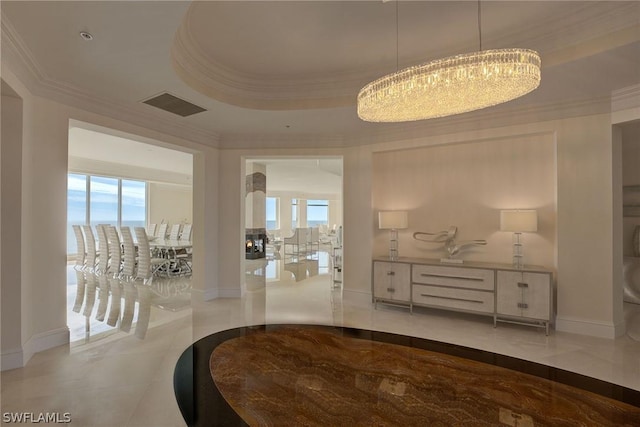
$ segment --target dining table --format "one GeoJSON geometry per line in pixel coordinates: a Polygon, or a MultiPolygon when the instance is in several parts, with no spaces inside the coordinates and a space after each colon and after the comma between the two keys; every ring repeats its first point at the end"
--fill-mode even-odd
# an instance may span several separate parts
{"type": "Polygon", "coordinates": [[[193,245],[190,240],[182,240],[155,238],[149,240],[149,245],[155,257],[161,258],[165,258],[169,261],[165,267],[157,271],[158,274],[169,276],[179,276],[190,275],[192,271],[190,262],[191,260],[191,252],[193,245]]]}

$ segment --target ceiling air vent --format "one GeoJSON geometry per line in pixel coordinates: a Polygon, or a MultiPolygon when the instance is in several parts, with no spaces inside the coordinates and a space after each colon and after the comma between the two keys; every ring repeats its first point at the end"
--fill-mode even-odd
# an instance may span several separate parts
{"type": "Polygon", "coordinates": [[[205,111],[207,110],[198,106],[165,92],[159,95],[143,101],[143,103],[147,104],[171,113],[184,117],[205,111]]]}

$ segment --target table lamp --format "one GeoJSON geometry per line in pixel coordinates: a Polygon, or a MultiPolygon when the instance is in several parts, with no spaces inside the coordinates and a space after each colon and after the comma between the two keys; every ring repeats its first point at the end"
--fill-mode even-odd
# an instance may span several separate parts
{"type": "Polygon", "coordinates": [[[500,231],[513,231],[513,267],[520,269],[524,268],[523,259],[523,249],[522,232],[537,232],[537,210],[500,210],[500,231]]]}
{"type": "Polygon", "coordinates": [[[398,257],[398,236],[397,229],[406,229],[408,226],[408,212],[404,211],[381,211],[379,214],[379,229],[389,229],[390,242],[389,255],[390,260],[395,261],[398,257]]]}

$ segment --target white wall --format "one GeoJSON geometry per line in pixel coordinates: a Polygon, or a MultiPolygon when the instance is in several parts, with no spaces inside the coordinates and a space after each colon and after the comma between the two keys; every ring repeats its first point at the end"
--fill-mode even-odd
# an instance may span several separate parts
{"type": "MultiPolygon", "coordinates": [[[[458,259],[511,264],[512,257],[512,232],[500,232],[500,209],[535,209],[538,213],[538,232],[524,235],[524,264],[544,266],[555,271],[556,221],[556,185],[555,142],[551,134],[538,134],[465,143],[377,153],[373,157],[373,206],[376,217],[379,210],[409,210],[409,228],[399,231],[399,256],[440,258],[448,256],[442,244],[424,243],[411,238],[415,231],[434,232],[458,226],[457,241],[485,239],[488,245],[469,248],[457,255],[458,259]]],[[[375,240],[373,250],[374,255],[387,255],[389,245],[388,230],[379,230],[376,223],[374,229],[375,240]]]]}
{"type": "MultiPolygon", "coordinates": [[[[479,141],[518,139],[526,136],[547,135],[556,141],[557,223],[556,251],[557,279],[556,292],[557,320],[556,329],[605,337],[613,337],[625,332],[622,317],[622,298],[618,298],[621,283],[615,278],[622,261],[613,249],[614,237],[614,148],[612,144],[611,115],[602,114],[551,121],[512,126],[380,144],[373,147],[375,152],[479,141]]],[[[376,251],[382,251],[384,237],[380,236],[380,246],[376,246],[376,251]]],[[[345,223],[350,215],[345,208],[345,223]]],[[[371,231],[376,225],[371,222],[371,231]]]]}
{"type": "MultiPolygon", "coordinates": [[[[622,160],[623,186],[636,186],[640,185],[640,137],[637,132],[632,132],[630,128],[623,126],[621,135],[622,141],[622,160]]],[[[623,218],[623,252],[624,256],[634,256],[632,244],[633,234],[635,227],[640,226],[640,216],[634,217],[630,216],[623,218]]]]}
{"type": "Polygon", "coordinates": [[[2,198],[0,220],[1,259],[0,272],[0,285],[2,307],[0,324],[2,328],[0,335],[1,365],[3,370],[22,366],[23,360],[21,328],[22,323],[20,306],[22,298],[21,281],[21,269],[15,267],[21,265],[21,250],[22,158],[22,114],[23,104],[21,99],[15,96],[6,96],[10,89],[3,84],[1,104],[0,171],[0,182],[2,198]]]}
{"type": "Polygon", "coordinates": [[[148,185],[148,217],[149,223],[155,224],[159,224],[163,222],[170,224],[177,224],[192,223],[193,219],[193,192],[191,186],[165,184],[163,183],[150,182],[148,185]]]}
{"type": "Polygon", "coordinates": [[[622,266],[621,260],[614,260],[613,169],[613,153],[611,120],[609,114],[564,120],[558,123],[556,136],[558,147],[558,276],[557,300],[558,310],[558,328],[572,332],[582,332],[587,325],[591,334],[612,337],[623,333],[622,314],[622,298],[614,300],[614,289],[622,285],[614,280],[614,269],[622,266]]]}
{"type": "MultiPolygon", "coordinates": [[[[15,326],[20,330],[24,364],[35,352],[69,342],[66,322],[66,202],[68,159],[68,131],[71,120],[87,123],[97,128],[106,128],[128,137],[134,135],[143,142],[154,143],[170,148],[179,148],[200,156],[198,195],[201,199],[197,203],[198,213],[194,217],[194,268],[193,287],[203,295],[211,295],[218,282],[217,260],[220,241],[217,230],[218,153],[216,149],[129,123],[54,102],[33,95],[3,62],[3,78],[23,100],[22,192],[21,263],[21,279],[20,285],[21,295],[21,325],[15,326]]],[[[2,205],[10,200],[9,195],[2,192],[2,205]]],[[[2,300],[2,312],[8,307],[9,301],[2,300]]]]}

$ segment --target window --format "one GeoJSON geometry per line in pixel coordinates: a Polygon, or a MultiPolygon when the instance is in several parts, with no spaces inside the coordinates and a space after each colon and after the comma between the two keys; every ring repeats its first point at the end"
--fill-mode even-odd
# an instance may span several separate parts
{"type": "Polygon", "coordinates": [[[90,211],[90,224],[93,226],[100,224],[118,225],[118,206],[119,192],[118,179],[92,176],[90,178],[90,197],[89,201],[90,211]]]}
{"type": "Polygon", "coordinates": [[[292,229],[298,228],[297,227],[297,212],[298,206],[297,199],[292,199],[291,202],[291,209],[292,207],[291,216],[291,225],[292,229]]]}
{"type": "Polygon", "coordinates": [[[279,198],[267,197],[266,200],[266,225],[268,230],[272,230],[280,228],[279,227],[278,214],[278,210],[279,198]]]}
{"type": "Polygon", "coordinates": [[[87,182],[88,177],[86,175],[68,174],[67,217],[68,217],[67,244],[67,249],[68,253],[77,253],[77,246],[73,230],[71,225],[82,225],[87,223],[87,182]]]}
{"type": "Polygon", "coordinates": [[[146,204],[147,184],[143,181],[128,180],[113,178],[69,173],[68,177],[67,244],[67,254],[76,254],[77,246],[72,225],[80,225],[89,224],[95,227],[98,224],[109,224],[117,226],[142,227],[146,226],[146,204]]]}
{"type": "Polygon", "coordinates": [[[307,222],[309,227],[316,227],[320,225],[327,225],[329,222],[329,216],[328,218],[329,209],[328,200],[307,200],[307,222]]]}
{"type": "Polygon", "coordinates": [[[131,227],[133,232],[133,227],[145,227],[146,223],[146,183],[141,181],[123,180],[121,182],[121,225],[131,227]]]}

